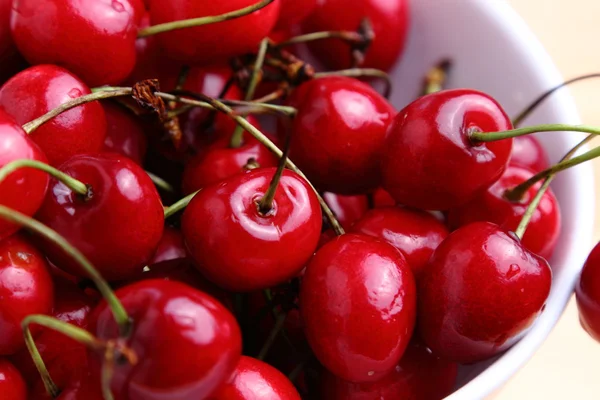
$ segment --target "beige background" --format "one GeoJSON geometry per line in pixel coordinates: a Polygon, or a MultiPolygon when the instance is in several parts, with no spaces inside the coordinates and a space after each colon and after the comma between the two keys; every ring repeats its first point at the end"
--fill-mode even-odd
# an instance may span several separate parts
{"type": "MultiPolygon", "coordinates": [[[[568,399],[577,400],[600,399],[600,344],[593,341],[584,333],[578,322],[576,307],[572,299],[566,312],[545,343],[525,367],[494,396],[494,400],[525,399],[568,399]]],[[[570,78],[592,72],[600,72],[600,0],[507,0],[525,20],[547,49],[565,78],[570,78]]],[[[600,126],[600,79],[580,82],[571,88],[571,92],[576,99],[583,123],[600,126]]],[[[600,162],[595,162],[597,182],[596,188],[597,197],[600,201],[600,162]]],[[[600,206],[595,217],[596,225],[595,240],[600,240],[600,206]]]]}

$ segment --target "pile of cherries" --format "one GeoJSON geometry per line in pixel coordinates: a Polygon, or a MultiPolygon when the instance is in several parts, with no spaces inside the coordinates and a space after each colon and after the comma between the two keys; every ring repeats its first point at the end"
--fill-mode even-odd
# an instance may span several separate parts
{"type": "MultiPolygon", "coordinates": [[[[552,254],[561,230],[560,208],[548,185],[557,172],[598,155],[592,151],[552,166],[536,138],[524,134],[542,130],[535,127],[514,130],[512,121],[492,96],[470,89],[442,90],[447,64],[434,67],[427,76],[424,93],[399,112],[371,83],[383,79],[402,54],[409,23],[409,0],[92,0],[0,0],[0,289],[0,396],[3,400],[44,399],[77,400],[147,400],[440,399],[454,391],[459,364],[475,363],[502,353],[520,339],[544,309],[553,275],[547,260],[552,254]],[[308,53],[319,65],[305,62],[308,53]]],[[[600,339],[600,252],[597,248],[586,265],[578,292],[585,327],[600,339]]]]}

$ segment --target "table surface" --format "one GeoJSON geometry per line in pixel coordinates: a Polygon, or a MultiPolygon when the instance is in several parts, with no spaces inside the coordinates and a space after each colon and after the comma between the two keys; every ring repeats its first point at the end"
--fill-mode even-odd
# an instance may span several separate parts
{"type": "MultiPolygon", "coordinates": [[[[494,400],[525,399],[563,399],[568,398],[580,400],[600,399],[600,344],[593,341],[586,335],[579,325],[576,307],[572,298],[565,313],[544,344],[524,368],[493,396],[494,400]]],[[[507,0],[525,20],[541,41],[566,79],[593,72],[600,72],[600,47],[597,42],[600,37],[600,0],[507,0]]],[[[583,123],[600,126],[600,80],[591,80],[572,85],[571,92],[576,100],[583,123]]],[[[595,219],[596,225],[594,238],[597,242],[600,238],[600,207],[597,207],[595,219]]],[[[594,164],[596,176],[600,180],[600,161],[594,164]]],[[[600,199],[600,182],[596,186],[597,199],[600,199]]]]}

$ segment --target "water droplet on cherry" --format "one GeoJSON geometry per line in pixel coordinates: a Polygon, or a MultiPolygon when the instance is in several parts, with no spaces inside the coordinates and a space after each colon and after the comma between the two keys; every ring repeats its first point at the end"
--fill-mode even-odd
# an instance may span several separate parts
{"type": "Polygon", "coordinates": [[[516,276],[520,271],[520,267],[516,264],[511,264],[506,274],[507,279],[510,279],[516,276]]]}

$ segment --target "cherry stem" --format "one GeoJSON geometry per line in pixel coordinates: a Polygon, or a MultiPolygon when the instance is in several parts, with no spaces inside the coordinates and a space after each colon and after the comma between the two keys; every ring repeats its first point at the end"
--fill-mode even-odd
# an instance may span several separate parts
{"type": "MultiPolygon", "coordinates": [[[[174,193],[175,191],[174,187],[166,181],[163,179],[152,173],[148,171],[146,171],[146,172],[156,187],[157,187],[165,191],[170,193],[174,193]]],[[[1,169],[0,172],[1,174],[1,169]]]]}
{"type": "Polygon", "coordinates": [[[287,317],[287,313],[281,313],[277,318],[274,326],[270,332],[262,348],[261,349],[257,358],[262,361],[264,360],[275,341],[277,337],[282,330],[284,326],[287,317]]]}
{"type": "Polygon", "coordinates": [[[438,92],[444,89],[452,64],[449,59],[444,59],[433,67],[428,71],[425,77],[423,86],[422,95],[426,95],[438,92]]]}
{"type": "Polygon", "coordinates": [[[385,84],[384,92],[383,93],[384,97],[389,98],[392,89],[392,85],[391,80],[389,76],[385,71],[373,68],[352,68],[343,70],[322,72],[315,73],[313,77],[316,79],[325,77],[334,76],[343,76],[356,78],[367,77],[371,77],[378,78],[383,80],[385,84]]]}
{"type": "Polygon", "coordinates": [[[138,32],[138,38],[142,38],[158,34],[181,29],[198,27],[200,26],[222,22],[242,17],[259,10],[265,7],[275,0],[263,0],[259,2],[247,7],[219,15],[213,16],[207,16],[184,20],[174,21],[156,25],[141,29],[138,32]]]}
{"type": "Polygon", "coordinates": [[[130,330],[131,321],[126,311],[108,284],[83,254],[69,243],[66,239],[50,228],[36,220],[17,211],[0,204],[0,217],[12,223],[17,224],[35,232],[59,248],[71,257],[84,269],[95,284],[110,308],[116,321],[119,326],[121,335],[126,337],[130,330]]]}
{"type": "Polygon", "coordinates": [[[289,380],[294,384],[299,375],[301,373],[308,363],[308,360],[304,360],[298,364],[287,376],[289,380]]]}
{"type": "Polygon", "coordinates": [[[260,213],[264,216],[268,216],[271,211],[272,211],[274,198],[286,165],[288,158],[289,151],[290,145],[290,135],[288,134],[286,139],[285,150],[279,161],[278,167],[270,183],[269,187],[267,191],[262,198],[258,201],[258,209],[260,213]]]}
{"type": "Polygon", "coordinates": [[[103,363],[101,369],[101,388],[104,400],[113,400],[114,398],[111,389],[111,385],[112,379],[114,375],[114,366],[115,362],[114,357],[114,344],[109,343],[105,352],[103,363]]]}
{"type": "Polygon", "coordinates": [[[284,41],[274,44],[274,48],[278,49],[296,44],[329,39],[339,39],[352,44],[358,43],[362,43],[364,40],[363,36],[359,33],[355,31],[320,31],[296,36],[284,41]]]}
{"type": "Polygon", "coordinates": [[[468,135],[472,142],[490,142],[507,139],[534,133],[545,132],[555,132],[559,131],[580,132],[598,135],[600,135],[600,128],[592,126],[584,125],[554,124],[542,124],[533,126],[498,132],[472,132],[468,135]]]}
{"type": "Polygon", "coordinates": [[[89,187],[87,185],[80,181],[51,166],[40,161],[28,159],[21,159],[10,162],[0,169],[0,182],[4,181],[9,175],[21,168],[31,168],[43,171],[47,173],[65,185],[74,192],[86,198],[90,195],[89,187]]]}
{"type": "Polygon", "coordinates": [[[170,206],[164,208],[164,218],[166,219],[170,217],[176,213],[182,210],[187,207],[188,203],[189,204],[196,194],[200,192],[200,190],[197,191],[186,196],[170,206]]]}

